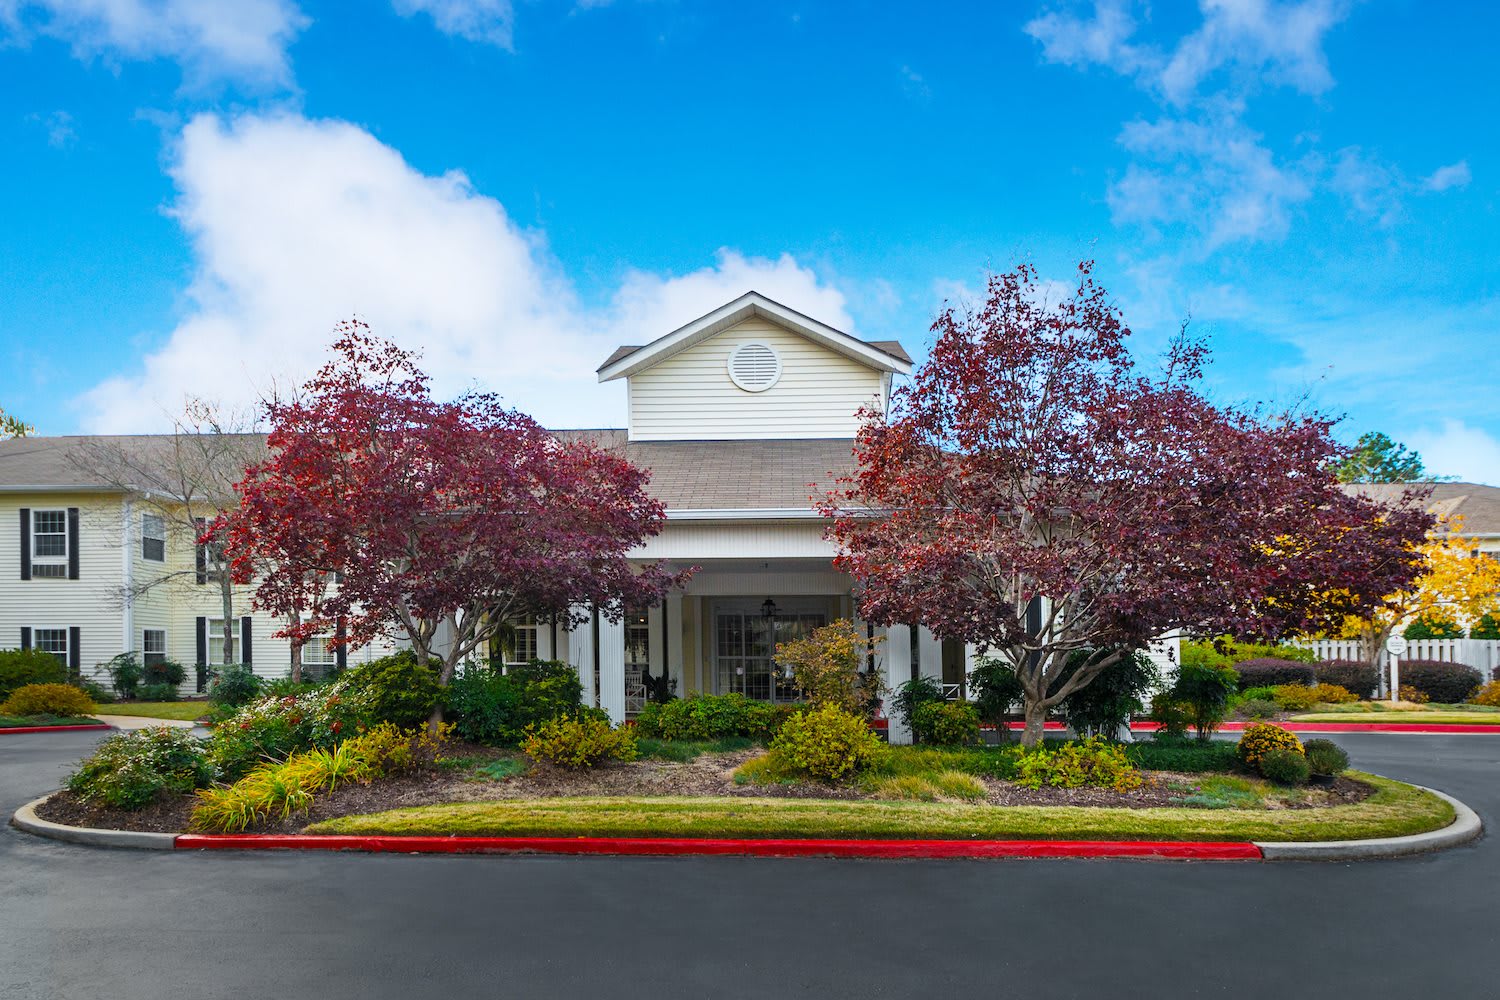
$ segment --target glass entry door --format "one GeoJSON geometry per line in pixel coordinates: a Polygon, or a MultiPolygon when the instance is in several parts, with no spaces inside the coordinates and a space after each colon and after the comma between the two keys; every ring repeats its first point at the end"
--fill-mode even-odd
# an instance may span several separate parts
{"type": "Polygon", "coordinates": [[[774,664],[773,656],[776,644],[806,637],[814,629],[827,625],[827,615],[822,613],[782,613],[775,619],[767,619],[758,612],[720,609],[715,613],[715,668],[716,692],[721,694],[739,692],[750,698],[764,701],[787,702],[797,700],[798,693],[790,678],[774,664]]]}

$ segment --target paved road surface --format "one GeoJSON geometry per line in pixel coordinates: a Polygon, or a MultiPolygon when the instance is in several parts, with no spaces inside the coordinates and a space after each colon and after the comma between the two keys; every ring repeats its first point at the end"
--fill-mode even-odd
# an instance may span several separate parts
{"type": "MultiPolygon", "coordinates": [[[[640,859],[156,853],[74,847],[38,840],[7,827],[0,835],[0,998],[189,998],[310,998],[789,997],[1172,998],[1176,997],[1487,998],[1500,996],[1500,837],[1431,857],[1359,864],[1204,864],[1082,861],[894,862],[745,859],[640,859]]],[[[1492,831],[1500,817],[1500,737],[1364,735],[1337,736],[1361,767],[1448,790],[1474,807],[1492,831]]],[[[0,737],[0,811],[53,789],[98,733],[0,737]]]]}

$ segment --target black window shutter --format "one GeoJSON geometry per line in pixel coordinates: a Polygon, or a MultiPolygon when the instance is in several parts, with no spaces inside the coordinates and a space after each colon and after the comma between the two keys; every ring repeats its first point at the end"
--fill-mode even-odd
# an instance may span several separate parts
{"type": "MultiPolygon", "coordinates": [[[[81,641],[81,627],[69,627],[68,668],[75,673],[80,669],[81,659],[80,647],[81,641]]],[[[75,512],[70,511],[70,515],[75,512]]]]}
{"type": "Polygon", "coordinates": [[[29,508],[20,508],[20,580],[31,580],[31,512],[29,508]]]}
{"type": "Polygon", "coordinates": [[[202,666],[207,664],[207,618],[199,615],[196,619],[196,664],[202,666]]]}
{"type": "Polygon", "coordinates": [[[67,509],[68,557],[68,579],[73,580],[79,579],[79,508],[73,507],[67,509]]]}
{"type": "Polygon", "coordinates": [[[32,629],[29,627],[20,627],[20,648],[23,650],[29,650],[32,646],[32,629]]]}
{"type": "Polygon", "coordinates": [[[252,664],[252,617],[243,615],[240,620],[241,641],[240,662],[247,667],[252,664]]]}
{"type": "MultiPolygon", "coordinates": [[[[207,582],[207,566],[205,546],[195,538],[196,583],[203,584],[207,582]]],[[[201,538],[202,533],[206,530],[206,518],[195,518],[194,522],[196,534],[201,538]]],[[[206,662],[206,656],[199,661],[206,662]]]]}
{"type": "Polygon", "coordinates": [[[347,647],[344,643],[346,636],[346,631],[343,620],[340,619],[337,626],[336,633],[337,644],[336,647],[336,660],[337,668],[341,671],[347,668],[347,647]]]}

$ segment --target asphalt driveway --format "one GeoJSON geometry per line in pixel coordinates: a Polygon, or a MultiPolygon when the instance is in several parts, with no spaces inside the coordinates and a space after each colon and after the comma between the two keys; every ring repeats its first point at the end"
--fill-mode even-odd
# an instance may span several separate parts
{"type": "MultiPolygon", "coordinates": [[[[1432,856],[1360,865],[1072,861],[880,862],[818,860],[392,856],[138,852],[65,846],[6,829],[0,835],[0,998],[290,998],[814,997],[1387,997],[1482,998],[1500,995],[1500,837],[1432,856]]],[[[1491,831],[1500,819],[1500,736],[1360,735],[1336,736],[1362,768],[1445,789],[1475,807],[1491,831]]],[[[0,811],[53,789],[98,733],[0,737],[0,811]]]]}

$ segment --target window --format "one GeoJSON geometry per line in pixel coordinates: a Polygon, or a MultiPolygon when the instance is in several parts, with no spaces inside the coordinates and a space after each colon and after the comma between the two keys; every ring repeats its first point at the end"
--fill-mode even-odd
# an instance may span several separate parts
{"type": "MultiPolygon", "coordinates": [[[[222,541],[214,541],[206,544],[201,543],[196,546],[197,583],[217,582],[222,574],[228,571],[222,541]]],[[[207,529],[207,520],[203,518],[195,518],[195,528],[200,537],[207,529]]]]}
{"type": "Polygon", "coordinates": [[[497,662],[506,665],[526,664],[539,657],[539,626],[531,615],[509,621],[491,641],[490,655],[492,663],[497,662]]]}
{"type": "Polygon", "coordinates": [[[142,658],[145,665],[151,665],[163,662],[166,658],[166,630],[148,629],[143,631],[142,658]]]}
{"type": "Polygon", "coordinates": [[[231,631],[232,635],[226,657],[224,637],[224,623],[222,619],[208,619],[206,623],[207,634],[208,660],[209,665],[217,665],[236,664],[240,662],[240,624],[238,620],[233,620],[231,631]]]}
{"type": "Polygon", "coordinates": [[[302,664],[310,666],[337,666],[337,651],[330,643],[330,637],[318,636],[307,640],[302,647],[301,654],[302,664]]]}
{"type": "Polygon", "coordinates": [[[37,650],[54,654],[65,667],[69,663],[68,629],[39,628],[33,631],[33,645],[37,650]]]}
{"type": "Polygon", "coordinates": [[[145,514],[142,518],[142,559],[159,562],[164,562],[166,532],[164,520],[160,515],[145,514]]]}
{"type": "Polygon", "coordinates": [[[33,512],[31,570],[33,577],[66,579],[68,574],[68,544],[67,511],[60,510],[38,510],[33,512]]]}

